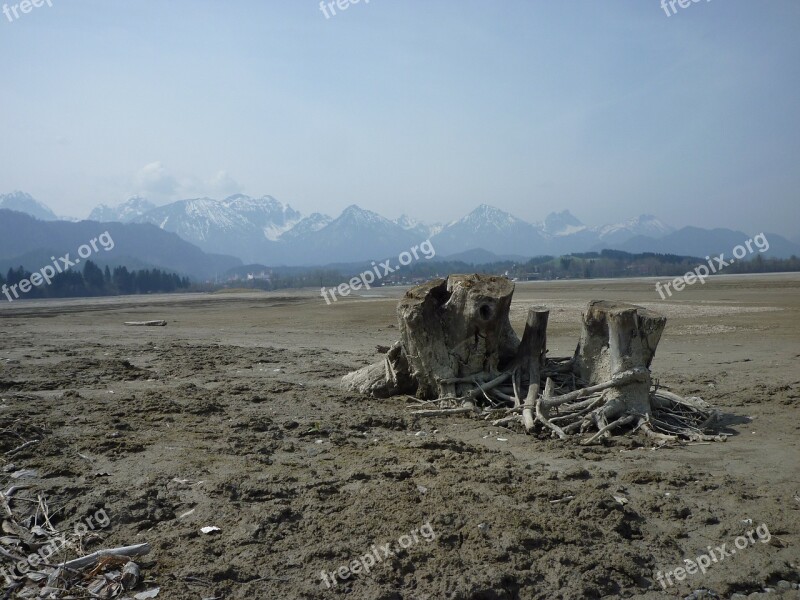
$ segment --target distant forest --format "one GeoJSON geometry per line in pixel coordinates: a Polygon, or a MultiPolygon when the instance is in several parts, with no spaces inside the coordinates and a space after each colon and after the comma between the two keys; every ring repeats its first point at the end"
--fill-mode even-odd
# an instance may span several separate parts
{"type": "MultiPolygon", "coordinates": [[[[51,282],[32,287],[27,293],[18,292],[20,299],[82,297],[179,292],[207,292],[227,288],[274,290],[313,287],[333,288],[370,269],[370,265],[348,265],[324,268],[299,267],[267,269],[270,278],[240,279],[223,284],[191,282],[189,278],[156,269],[129,270],[124,266],[102,269],[91,261],[86,261],[82,270],[71,269],[55,275],[51,282]]],[[[669,278],[679,276],[707,262],[702,258],[649,253],[633,254],[620,251],[606,250],[601,252],[581,253],[559,257],[541,256],[525,262],[503,261],[478,265],[457,261],[435,260],[420,260],[376,280],[371,286],[413,284],[454,273],[479,273],[506,276],[520,281],[639,277],[652,276],[669,278]]],[[[752,260],[738,262],[723,269],[724,274],[791,272],[800,271],[800,258],[776,259],[756,255],[752,260]]],[[[33,274],[20,267],[0,275],[0,287],[17,285],[24,280],[29,280],[33,274]]]]}
{"type": "MultiPolygon", "coordinates": [[[[104,270],[88,259],[84,264],[83,270],[69,269],[52,277],[50,285],[43,281],[39,286],[34,286],[26,293],[17,290],[18,297],[26,299],[105,296],[126,294],[165,293],[177,291],[186,291],[192,286],[188,278],[165,272],[158,269],[148,269],[129,271],[125,266],[115,267],[112,271],[107,265],[104,270]]],[[[34,274],[21,267],[9,269],[5,276],[0,273],[0,287],[18,285],[24,280],[30,281],[34,274]]],[[[7,296],[0,296],[0,301],[7,300],[7,296]]],[[[15,294],[8,292],[11,298],[16,299],[15,294]]]]}
{"type": "MultiPolygon", "coordinates": [[[[604,250],[600,252],[578,253],[559,257],[547,256],[537,257],[525,262],[501,261],[478,265],[464,262],[440,260],[419,260],[373,282],[372,288],[384,285],[406,285],[454,273],[477,273],[503,275],[522,281],[531,280],[580,279],[638,277],[677,277],[708,261],[696,257],[649,253],[634,254],[613,250],[604,250]]],[[[271,279],[240,280],[228,283],[225,287],[231,287],[270,290],[311,287],[334,287],[369,269],[370,265],[349,265],[336,268],[305,268],[297,267],[272,269],[271,279]]],[[[766,258],[757,254],[752,260],[737,262],[725,268],[722,272],[726,274],[788,272],[800,271],[800,258],[793,256],[787,259],[766,258]]]]}

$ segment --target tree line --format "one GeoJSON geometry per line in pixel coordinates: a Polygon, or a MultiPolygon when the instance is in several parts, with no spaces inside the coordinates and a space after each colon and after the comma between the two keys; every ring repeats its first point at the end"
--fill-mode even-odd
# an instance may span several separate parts
{"type": "MultiPolygon", "coordinates": [[[[166,293],[190,289],[191,283],[188,278],[156,269],[129,270],[124,266],[119,266],[111,270],[107,265],[104,270],[90,260],[86,260],[82,270],[70,269],[51,277],[51,282],[32,287],[29,292],[24,294],[24,298],[55,298],[105,296],[154,293],[166,293]]],[[[17,268],[10,268],[4,276],[0,272],[0,286],[18,285],[23,280],[30,280],[33,274],[21,266],[17,268]]]]}
{"type": "MultiPolygon", "coordinates": [[[[480,265],[459,261],[436,260],[430,261],[417,261],[375,281],[373,287],[384,285],[406,285],[458,273],[478,273],[494,275],[502,275],[519,280],[591,279],[597,278],[654,277],[673,277],[682,275],[707,261],[697,257],[650,253],[635,254],[614,250],[604,250],[600,252],[575,253],[563,256],[541,256],[525,261],[499,261],[480,265]]],[[[364,265],[349,265],[337,268],[306,268],[300,267],[271,269],[271,279],[252,281],[235,281],[224,286],[268,290],[311,287],[335,287],[371,267],[364,265]]],[[[784,259],[766,258],[759,254],[752,259],[731,264],[722,271],[727,274],[787,272],[800,272],[800,258],[794,256],[784,259]]]]}
{"type": "MultiPolygon", "coordinates": [[[[520,280],[538,279],[542,280],[641,277],[647,276],[670,277],[682,275],[705,261],[695,257],[651,253],[633,254],[621,251],[605,250],[601,252],[578,253],[559,257],[543,256],[524,261],[500,261],[479,265],[458,261],[417,261],[375,281],[373,287],[388,285],[407,285],[455,273],[479,273],[505,276],[520,280]]],[[[90,260],[85,262],[82,270],[71,269],[55,275],[48,284],[36,286],[22,296],[26,298],[51,298],[105,296],[190,291],[211,291],[225,287],[239,287],[267,290],[314,287],[334,287],[369,269],[367,265],[351,265],[334,268],[311,268],[297,267],[272,269],[269,279],[231,282],[224,286],[191,282],[188,278],[156,269],[130,270],[124,266],[101,268],[90,260]]],[[[757,254],[752,260],[738,262],[725,268],[724,272],[730,274],[747,273],[800,272],[800,258],[794,256],[786,259],[766,258],[757,254]]],[[[0,286],[11,286],[30,279],[33,274],[22,267],[9,269],[5,276],[0,272],[0,286]]]]}

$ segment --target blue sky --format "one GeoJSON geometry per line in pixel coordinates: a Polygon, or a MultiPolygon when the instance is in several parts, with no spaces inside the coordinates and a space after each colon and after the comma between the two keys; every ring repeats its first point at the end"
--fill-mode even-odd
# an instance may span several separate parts
{"type": "Polygon", "coordinates": [[[481,203],[493,204],[531,222],[567,207],[590,226],[649,212],[674,225],[718,226],[800,235],[800,4],[795,0],[716,0],[693,3],[668,18],[657,0],[483,1],[364,0],[327,19],[314,0],[53,0],[11,22],[0,13],[0,192],[26,190],[61,214],[83,217],[98,203],[116,204],[136,192],[161,203],[187,197],[221,197],[240,190],[253,196],[272,195],[305,213],[320,211],[335,215],[352,202],[394,218],[403,212],[427,221],[456,219],[481,203]]]}

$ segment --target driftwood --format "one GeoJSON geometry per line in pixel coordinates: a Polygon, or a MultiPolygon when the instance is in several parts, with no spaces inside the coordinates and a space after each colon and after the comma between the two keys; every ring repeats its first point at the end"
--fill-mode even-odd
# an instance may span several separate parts
{"type": "Polygon", "coordinates": [[[151,320],[149,321],[134,321],[124,322],[124,326],[160,326],[162,327],[167,325],[167,320],[151,320]]]}
{"type": "Polygon", "coordinates": [[[58,565],[63,568],[77,570],[92,565],[104,557],[111,556],[129,558],[149,554],[151,548],[148,543],[137,544],[137,545],[101,550],[95,552],[86,556],[68,561],[58,565]]]}
{"type": "Polygon", "coordinates": [[[130,561],[130,557],[144,555],[151,551],[147,543],[97,551],[85,556],[66,561],[67,554],[84,551],[84,545],[101,537],[95,524],[102,528],[111,523],[94,514],[94,521],[85,518],[84,532],[80,532],[76,522],[73,534],[67,529],[59,529],[53,522],[47,499],[32,490],[33,486],[18,485],[0,493],[0,506],[4,511],[2,527],[4,536],[3,544],[0,548],[0,568],[4,574],[8,588],[5,598],[11,597],[30,598],[36,597],[59,598],[116,598],[123,590],[133,586],[142,579],[139,567],[130,561]]]}
{"type": "Polygon", "coordinates": [[[393,345],[382,361],[346,375],[341,381],[344,388],[380,398],[414,394],[419,400],[438,400],[439,407],[413,411],[417,417],[478,414],[498,425],[520,423],[526,432],[545,431],[558,438],[589,434],[584,443],[593,443],[620,430],[638,430],[656,439],[719,440],[725,437],[707,435],[718,414],[699,398],[685,398],[660,389],[653,383],[650,367],[666,323],[666,317],[636,305],[592,300],[584,313],[579,343],[573,357],[548,358],[546,333],[549,313],[543,306],[529,309],[521,341],[511,327],[509,316],[514,284],[504,277],[458,275],[432,281],[409,290],[397,308],[401,340],[393,345]]]}

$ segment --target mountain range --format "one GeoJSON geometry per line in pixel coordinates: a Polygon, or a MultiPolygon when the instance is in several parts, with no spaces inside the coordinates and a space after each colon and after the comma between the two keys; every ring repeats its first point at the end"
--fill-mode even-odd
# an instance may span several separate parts
{"type": "Polygon", "coordinates": [[[7,269],[22,266],[32,272],[53,263],[56,257],[69,255],[69,260],[76,261],[79,248],[107,231],[114,245],[109,252],[101,246],[87,258],[102,267],[126,266],[130,269],[158,268],[201,280],[212,279],[243,263],[237,258],[207,253],[176,235],[148,224],[99,223],[92,221],[73,222],[60,220],[41,220],[21,212],[0,208],[0,269],[5,273],[7,269]]]}
{"type": "MultiPolygon", "coordinates": [[[[135,225],[149,225],[174,234],[207,253],[232,256],[246,263],[258,263],[273,266],[305,266],[377,260],[392,256],[430,239],[439,258],[473,256],[475,265],[502,258],[522,259],[542,255],[557,255],[606,249],[702,256],[724,252],[729,255],[734,247],[759,232],[746,233],[729,229],[673,228],[652,215],[640,215],[618,223],[595,227],[586,226],[568,210],[551,213],[541,223],[530,223],[493,206],[482,204],[462,218],[446,224],[426,224],[404,215],[394,221],[355,205],[349,206],[336,218],[320,213],[304,216],[290,206],[268,196],[256,198],[239,194],[220,200],[202,198],[182,200],[158,207],[142,197],[134,197],[116,207],[98,206],[90,215],[90,220],[135,225]]],[[[53,218],[52,211],[26,194],[16,193],[0,197],[0,206],[24,211],[38,218],[53,218]]],[[[770,244],[769,256],[782,257],[800,254],[800,245],[775,234],[767,234],[770,244]]]]}

